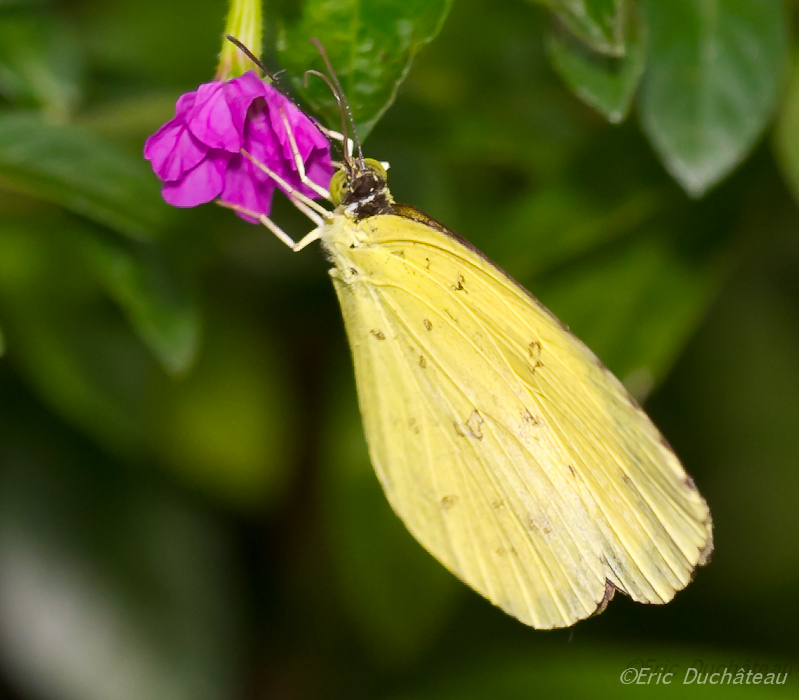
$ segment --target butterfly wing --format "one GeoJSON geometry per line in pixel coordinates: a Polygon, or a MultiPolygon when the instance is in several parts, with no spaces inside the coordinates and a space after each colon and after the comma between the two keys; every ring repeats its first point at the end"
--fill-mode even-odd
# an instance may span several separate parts
{"type": "Polygon", "coordinates": [[[640,602],[665,603],[690,581],[694,568],[705,561],[712,547],[712,526],[707,505],[654,425],[597,358],[531,295],[479,253],[415,209],[397,207],[403,215],[385,214],[354,222],[341,216],[322,239],[337,266],[332,272],[353,354],[361,409],[372,460],[392,507],[422,544],[461,579],[521,621],[539,628],[567,626],[602,609],[617,588],[640,602]]]}

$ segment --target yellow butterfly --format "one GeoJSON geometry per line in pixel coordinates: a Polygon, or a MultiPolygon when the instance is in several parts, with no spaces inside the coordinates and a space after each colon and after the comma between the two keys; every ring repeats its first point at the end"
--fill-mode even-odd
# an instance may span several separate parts
{"type": "MultiPolygon", "coordinates": [[[[334,265],[330,272],[339,300],[353,357],[360,406],[372,462],[393,509],[423,546],[460,579],[520,621],[541,629],[563,627],[602,611],[617,590],[643,603],[666,603],[691,581],[695,567],[706,563],[712,550],[712,523],[708,506],[659,431],[623,387],[586,346],[528,292],[470,244],[416,208],[395,203],[387,187],[386,169],[378,161],[346,155],[330,186],[333,213],[322,210],[320,225],[297,244],[268,220],[263,221],[296,251],[318,238],[334,265]]],[[[317,204],[305,199],[303,208],[317,204]]]]}

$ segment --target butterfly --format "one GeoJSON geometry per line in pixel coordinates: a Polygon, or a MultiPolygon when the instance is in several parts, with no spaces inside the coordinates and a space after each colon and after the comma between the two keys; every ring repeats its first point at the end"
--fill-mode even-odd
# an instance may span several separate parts
{"type": "MultiPolygon", "coordinates": [[[[278,228],[277,234],[297,251],[318,239],[333,265],[330,274],[340,305],[352,353],[360,408],[372,463],[392,507],[418,541],[457,577],[521,622],[542,629],[564,627],[602,611],[617,590],[642,603],[667,603],[692,580],[695,568],[706,563],[713,549],[712,522],[708,506],[662,435],[625,389],[588,348],[540,302],[467,241],[417,209],[393,201],[384,164],[360,155],[355,156],[347,153],[329,188],[334,211],[321,210],[318,227],[296,244],[278,228]]],[[[340,104],[347,103],[328,63],[340,104]]],[[[304,209],[316,203],[304,199],[304,209]]]]}

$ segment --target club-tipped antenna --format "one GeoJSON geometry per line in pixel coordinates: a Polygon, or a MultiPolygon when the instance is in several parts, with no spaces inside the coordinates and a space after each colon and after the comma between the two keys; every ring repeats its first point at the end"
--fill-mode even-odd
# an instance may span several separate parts
{"type": "MultiPolygon", "coordinates": [[[[333,84],[331,89],[340,107],[343,107],[342,122],[344,124],[344,114],[352,130],[352,137],[357,149],[359,165],[363,168],[363,164],[364,158],[360,142],[357,135],[351,109],[339,80],[320,41],[314,37],[309,40],[318,50],[322,58],[333,84]]],[[[345,159],[351,168],[351,163],[348,153],[345,159]]],[[[345,151],[348,151],[347,142],[345,139],[345,151]]],[[[346,140],[347,135],[346,130],[344,134],[346,140]]],[[[330,85],[330,81],[325,81],[330,85]]]]}
{"type": "Polygon", "coordinates": [[[232,43],[241,51],[266,75],[272,77],[271,73],[265,66],[245,45],[232,35],[226,35],[226,39],[232,43]]]}

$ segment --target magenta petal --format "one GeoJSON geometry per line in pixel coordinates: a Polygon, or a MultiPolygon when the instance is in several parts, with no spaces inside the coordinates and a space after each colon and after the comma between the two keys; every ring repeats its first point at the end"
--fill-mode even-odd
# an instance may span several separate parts
{"type": "MultiPolygon", "coordinates": [[[[224,188],[220,196],[222,201],[238,205],[257,214],[269,215],[271,208],[271,200],[276,185],[266,175],[243,156],[233,156],[226,173],[224,188]]],[[[257,223],[257,219],[241,214],[244,219],[253,223],[257,223]]]]}
{"type": "Polygon", "coordinates": [[[245,129],[245,135],[244,150],[258,161],[280,174],[285,168],[283,162],[284,160],[280,152],[280,146],[269,119],[263,111],[251,110],[245,129]]]}
{"type": "MultiPolygon", "coordinates": [[[[145,142],[143,153],[145,159],[160,162],[166,155],[163,151],[172,147],[179,137],[180,131],[184,126],[180,119],[173,119],[160,127],[154,134],[147,138],[145,142]]],[[[155,163],[153,168],[157,170],[155,163]]]]}
{"type": "Polygon", "coordinates": [[[250,108],[255,100],[264,97],[270,86],[260,79],[254,71],[250,70],[245,74],[234,79],[225,84],[225,98],[230,108],[238,133],[245,134],[250,112],[250,108]]]}
{"type": "Polygon", "coordinates": [[[294,134],[298,149],[307,165],[310,160],[317,159],[325,159],[330,160],[329,145],[327,138],[323,136],[316,126],[315,126],[308,120],[304,123],[300,123],[293,126],[294,134]]]}
{"type": "Polygon", "coordinates": [[[193,169],[188,172],[178,181],[165,183],[162,189],[162,195],[167,203],[180,207],[191,207],[211,201],[221,193],[225,183],[225,172],[231,155],[222,151],[216,151],[193,169]]]}
{"type": "Polygon", "coordinates": [[[174,118],[165,124],[154,134],[145,141],[144,154],[145,159],[150,160],[155,173],[162,180],[178,180],[186,172],[197,165],[205,155],[207,149],[193,139],[185,126],[185,117],[194,105],[196,92],[190,92],[181,96],[176,103],[176,114],[174,118]]]}
{"type": "MultiPolygon", "coordinates": [[[[305,172],[307,177],[322,188],[328,189],[333,172],[333,168],[328,151],[315,151],[304,163],[305,172]]],[[[286,159],[277,159],[273,168],[293,189],[311,198],[319,198],[318,193],[302,182],[294,162],[286,159]]],[[[285,188],[281,187],[281,191],[285,192],[285,188]]]]}
{"type": "Polygon", "coordinates": [[[225,84],[226,98],[229,104],[236,106],[236,113],[241,115],[241,127],[243,128],[244,120],[246,117],[248,109],[254,100],[259,97],[266,97],[269,91],[275,89],[266,83],[252,70],[244,74],[231,80],[225,84]]]}
{"type": "Polygon", "coordinates": [[[303,160],[307,160],[314,148],[328,149],[329,145],[326,138],[319,130],[314,123],[287,98],[273,89],[267,95],[267,101],[269,109],[269,117],[273,128],[282,147],[283,156],[290,161],[293,157],[291,141],[281,114],[281,109],[285,116],[303,160]]]}
{"type": "Polygon", "coordinates": [[[176,103],[176,111],[175,118],[181,119],[185,119],[190,111],[193,107],[196,101],[197,91],[191,91],[180,96],[176,103]]]}
{"type": "Polygon", "coordinates": [[[243,118],[236,118],[232,112],[231,107],[225,97],[225,84],[220,82],[214,82],[201,85],[197,92],[197,98],[194,106],[187,118],[187,124],[192,133],[198,140],[209,148],[220,149],[233,153],[239,150],[243,142],[243,118]]]}
{"type": "Polygon", "coordinates": [[[328,190],[333,172],[333,167],[328,152],[325,152],[320,159],[312,156],[306,164],[306,172],[308,177],[318,185],[328,190]]]}
{"type": "Polygon", "coordinates": [[[265,96],[266,85],[253,70],[228,82],[217,81],[200,85],[194,107],[187,118],[187,122],[193,134],[197,139],[211,148],[218,148],[233,153],[238,152],[242,145],[246,119],[249,107],[256,98],[265,96]]]}
{"type": "Polygon", "coordinates": [[[201,146],[193,137],[185,125],[174,120],[163,127],[146,141],[144,151],[144,157],[150,160],[154,171],[161,180],[170,181],[178,180],[187,172],[196,166],[205,156],[208,149],[201,146]]]}

